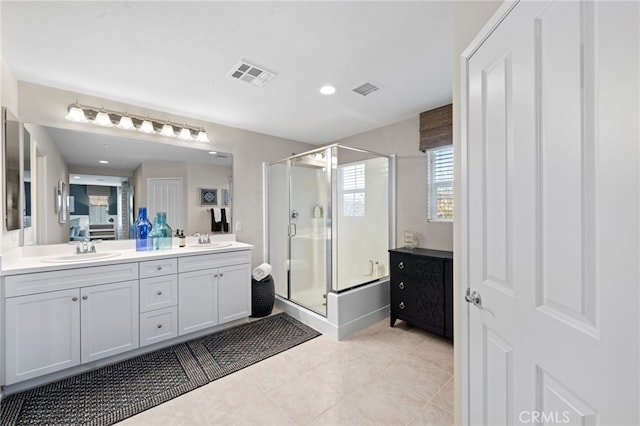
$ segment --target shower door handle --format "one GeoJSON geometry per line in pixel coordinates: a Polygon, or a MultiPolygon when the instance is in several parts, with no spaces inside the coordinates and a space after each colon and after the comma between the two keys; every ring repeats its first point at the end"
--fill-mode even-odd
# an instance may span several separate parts
{"type": "Polygon", "coordinates": [[[297,231],[297,229],[295,223],[290,223],[288,227],[288,231],[289,237],[293,237],[296,235],[297,231]]]}

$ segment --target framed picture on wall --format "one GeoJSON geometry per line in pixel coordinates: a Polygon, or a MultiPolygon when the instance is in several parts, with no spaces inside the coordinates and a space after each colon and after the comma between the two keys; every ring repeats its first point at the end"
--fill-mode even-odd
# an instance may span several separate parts
{"type": "Polygon", "coordinates": [[[208,189],[200,188],[200,205],[205,206],[213,206],[218,205],[218,189],[208,189]]]}
{"type": "Polygon", "coordinates": [[[221,189],[222,199],[222,205],[225,206],[229,206],[230,204],[230,197],[229,190],[227,189],[221,189]]]}

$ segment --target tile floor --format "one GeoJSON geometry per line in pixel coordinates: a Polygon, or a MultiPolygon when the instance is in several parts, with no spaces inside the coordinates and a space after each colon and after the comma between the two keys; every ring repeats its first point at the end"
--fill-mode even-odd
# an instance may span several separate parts
{"type": "Polygon", "coordinates": [[[363,425],[453,425],[453,347],[450,342],[398,321],[393,329],[389,327],[388,320],[383,320],[340,342],[321,336],[119,423],[123,426],[144,425],[363,425]]]}

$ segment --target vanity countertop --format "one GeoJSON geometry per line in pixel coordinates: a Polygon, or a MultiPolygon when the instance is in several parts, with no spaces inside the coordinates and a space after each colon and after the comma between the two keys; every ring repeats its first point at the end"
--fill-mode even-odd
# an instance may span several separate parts
{"type": "Polygon", "coordinates": [[[97,254],[106,253],[113,254],[109,257],[94,258],[90,255],[74,255],[76,248],[76,244],[60,244],[20,247],[10,250],[2,255],[0,275],[4,276],[40,272],[71,269],[94,266],[110,265],[129,262],[136,262],[174,257],[192,256],[252,249],[252,245],[235,241],[234,237],[229,235],[219,238],[212,238],[212,245],[198,245],[196,237],[188,237],[185,247],[178,247],[178,239],[174,239],[171,249],[164,250],[144,251],[135,251],[135,240],[107,241],[95,245],[97,254]],[[63,260],[68,258],[74,258],[68,262],[63,260]]]}

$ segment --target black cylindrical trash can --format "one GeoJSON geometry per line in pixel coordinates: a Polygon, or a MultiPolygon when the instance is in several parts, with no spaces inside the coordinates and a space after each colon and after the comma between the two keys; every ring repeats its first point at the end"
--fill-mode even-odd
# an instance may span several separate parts
{"type": "Polygon", "coordinates": [[[259,281],[252,277],[252,310],[251,317],[262,317],[270,315],[273,309],[275,298],[275,287],[273,279],[271,274],[259,281]]]}

